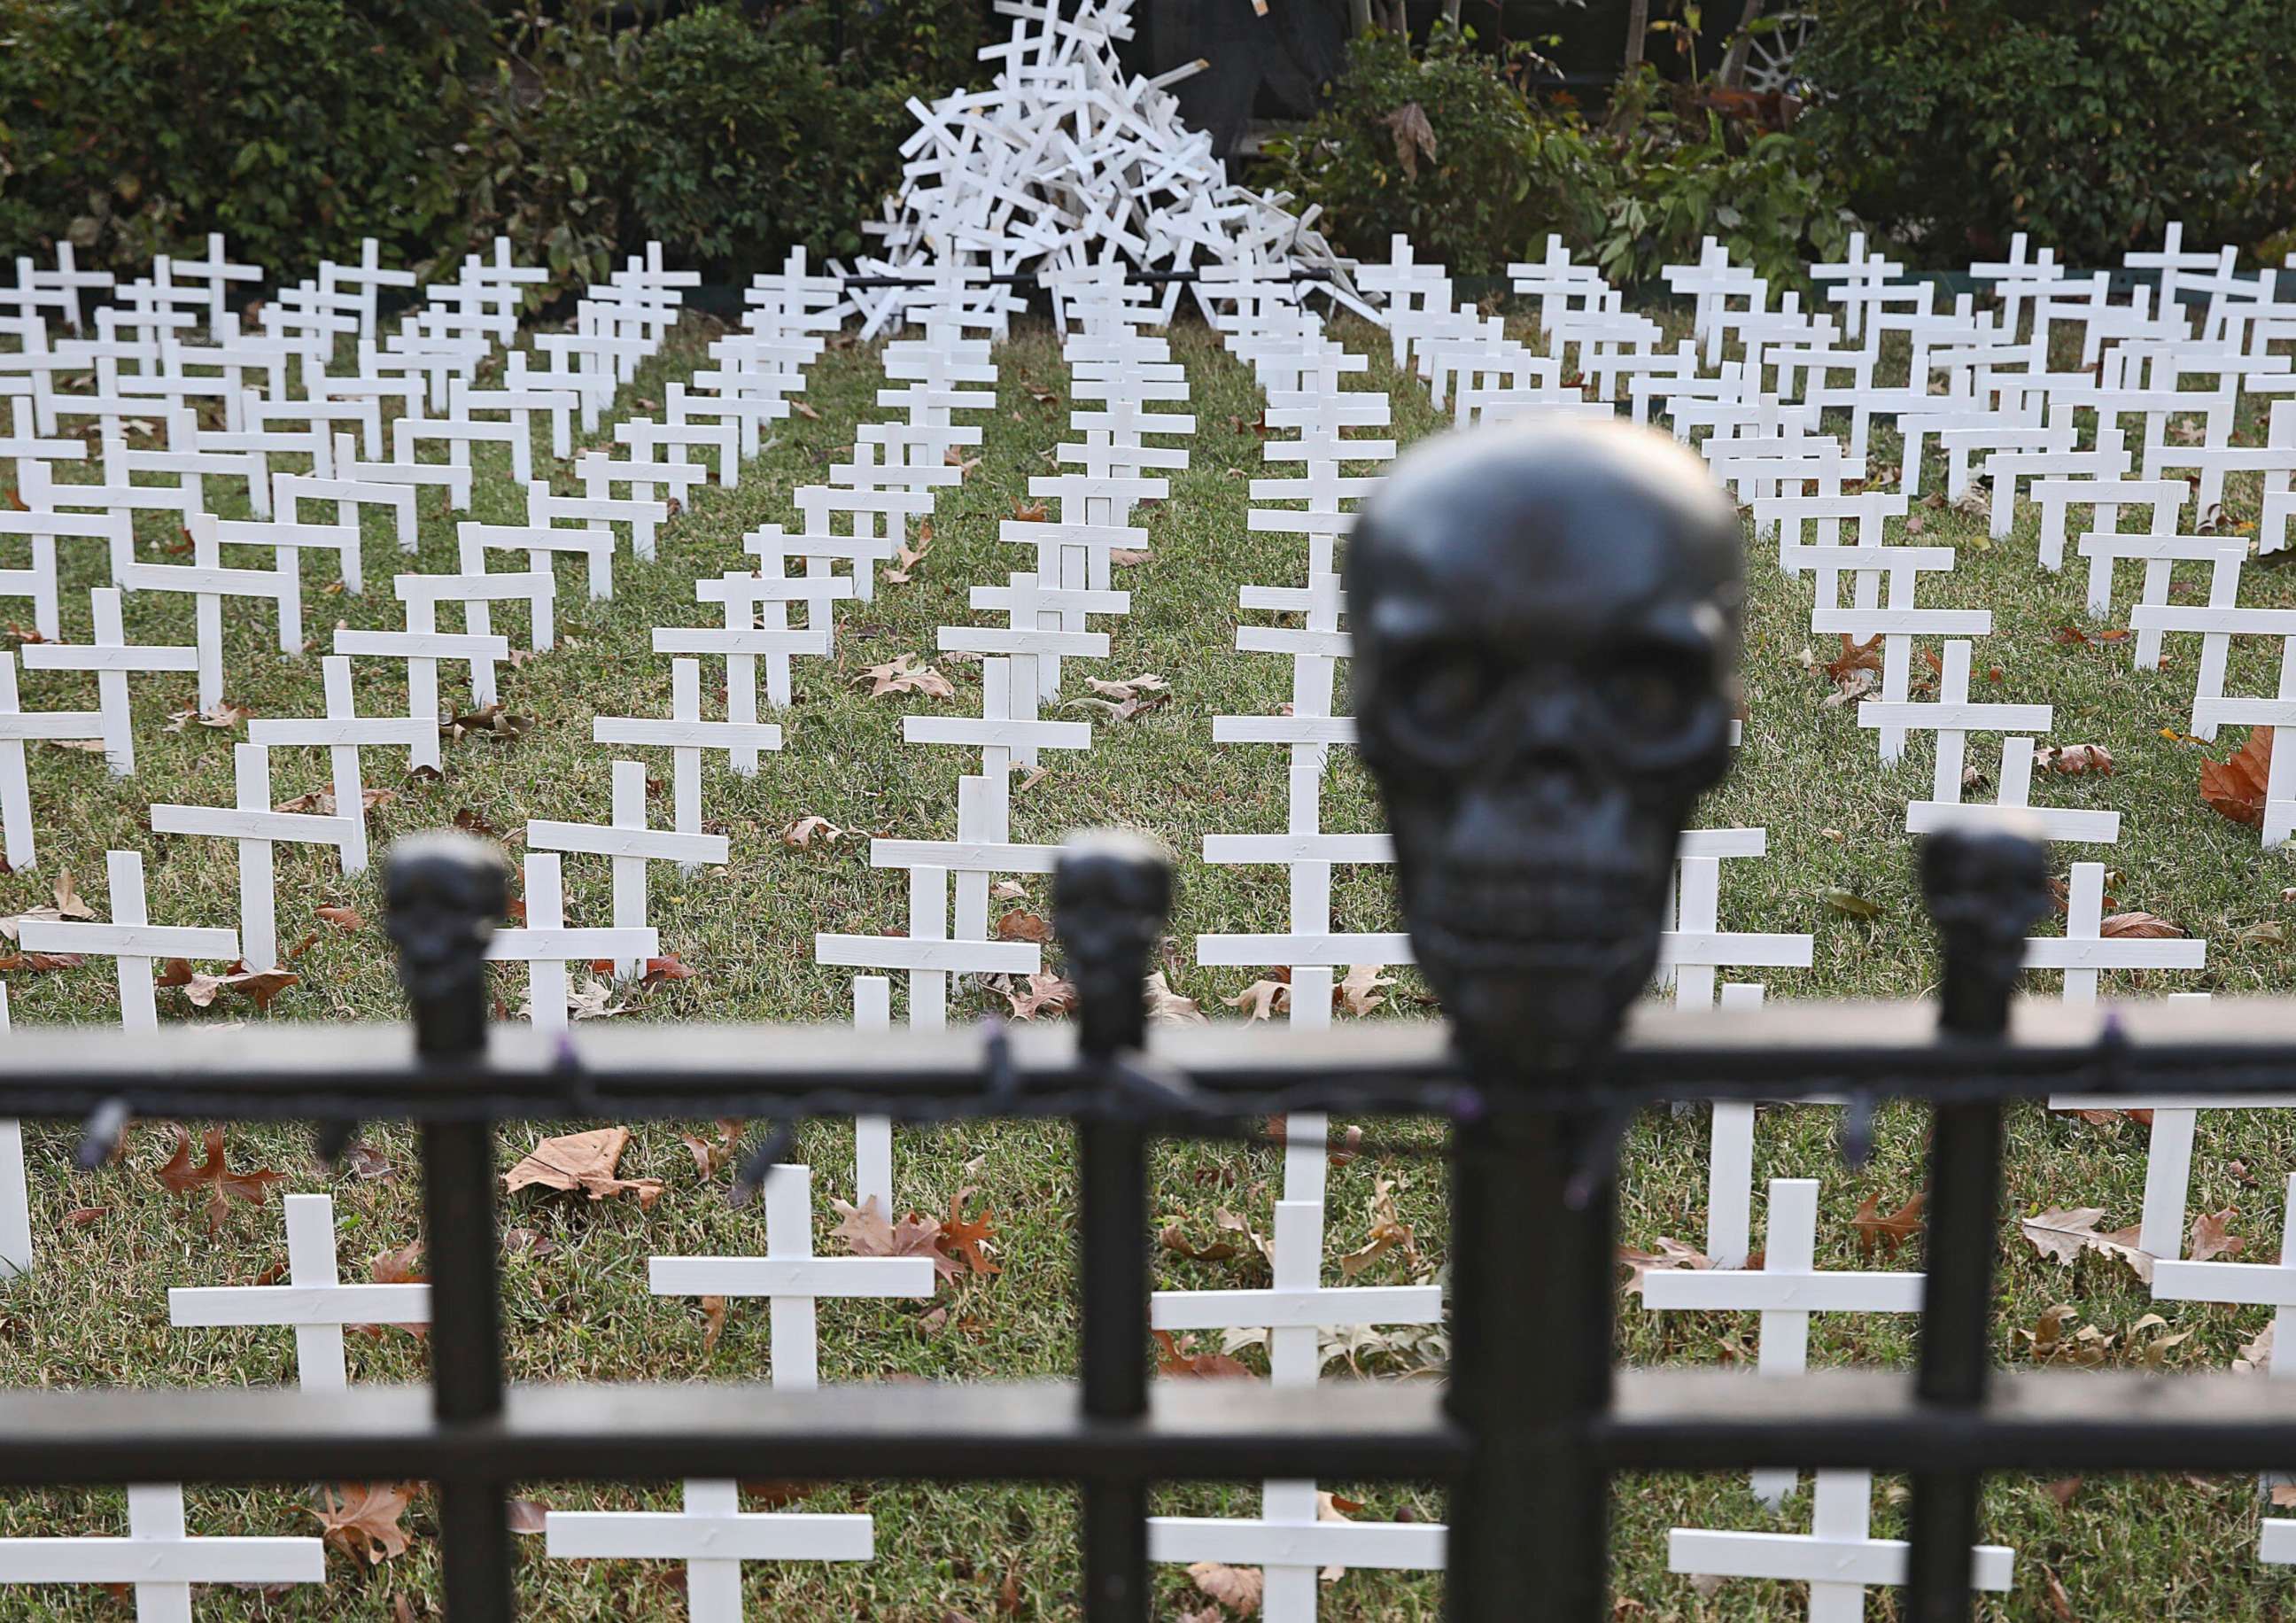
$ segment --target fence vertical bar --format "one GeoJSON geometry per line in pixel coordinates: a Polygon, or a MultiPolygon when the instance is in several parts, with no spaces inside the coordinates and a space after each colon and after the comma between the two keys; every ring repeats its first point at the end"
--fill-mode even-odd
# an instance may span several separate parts
{"type": "Polygon", "coordinates": [[[1454,1154],[1452,1282],[1453,1359],[1447,1409],[1470,1438],[1473,1454],[1449,1501],[1446,1612],[1456,1623],[1513,1623],[1530,1616],[1584,1623],[1607,1618],[1608,1481],[1586,1445],[1587,1427],[1611,1406],[1615,1207],[1612,1179],[1573,1190],[1589,1151],[1599,1155],[1609,1129],[1594,1115],[1502,1108],[1459,1127],[1454,1154]],[[1472,1236],[1535,1233],[1534,1244],[1472,1243],[1472,1236]]]}
{"type": "MultiPolygon", "coordinates": [[[[2003,1147],[2003,1114],[1997,1101],[1946,1102],[1934,1111],[1923,1260],[1926,1276],[1917,1393],[1923,1403],[1967,1414],[1982,1404],[1991,1360],[1990,1331],[2003,1147]]],[[[1925,840],[1921,855],[1923,886],[1945,951],[1940,991],[1940,1040],[1971,1045],[2000,1043],[2008,1033],[2010,1004],[2025,951],[2025,930],[2047,906],[2046,848],[2034,827],[1944,831],[1925,840]]],[[[1909,1526],[1907,1615],[1912,1623],[1954,1623],[1972,1612],[1972,1563],[1979,1533],[1982,1475],[1972,1467],[1914,1472],[1909,1526]]]]}
{"type": "MultiPolygon", "coordinates": [[[[1134,836],[1102,833],[1070,839],[1054,873],[1054,919],[1078,991],[1079,1052],[1084,1063],[1098,1073],[1098,1104],[1078,1123],[1080,1404],[1086,1418],[1100,1422],[1138,1423],[1147,1413],[1150,1277],[1147,1135],[1126,1111],[1123,1057],[1145,1045],[1143,980],[1169,906],[1172,871],[1161,851],[1134,836]]],[[[1131,1470],[1103,1468],[1081,1483],[1084,1615],[1089,1623],[1146,1623],[1149,1614],[1146,1480],[1131,1470]]]]}
{"type": "MultiPolygon", "coordinates": [[[[430,1348],[434,1414],[442,1427],[481,1425],[499,1418],[504,1406],[492,1122],[482,1119],[426,1121],[422,1131],[426,1246],[432,1304],[430,1348]]],[[[435,834],[403,839],[390,852],[384,883],[390,933],[399,950],[399,977],[411,1002],[418,1059],[426,1066],[472,1072],[482,1066],[486,1036],[485,948],[507,902],[504,865],[494,848],[466,836],[435,834]]],[[[514,1611],[506,1482],[487,1472],[446,1476],[439,1482],[443,1591],[454,1623],[508,1623],[514,1611]]]]}

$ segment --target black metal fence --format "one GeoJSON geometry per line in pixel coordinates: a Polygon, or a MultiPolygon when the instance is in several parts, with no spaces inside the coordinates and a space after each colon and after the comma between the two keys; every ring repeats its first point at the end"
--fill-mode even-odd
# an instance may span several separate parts
{"type": "MultiPolygon", "coordinates": [[[[592,1031],[569,1041],[504,1027],[484,1044],[480,914],[439,906],[434,883],[414,953],[427,955],[411,1028],[262,1027],[184,1042],[25,1029],[0,1050],[0,1115],[90,1119],[89,1156],[102,1156],[127,1115],[316,1120],[337,1143],[360,1119],[419,1121],[435,1299],[430,1390],[12,1392],[0,1396],[0,1483],[424,1479],[440,1486],[447,1605],[458,1623],[512,1615],[505,1501],[515,1480],[734,1477],[1042,1480],[1082,1486],[1086,1617],[1102,1623],[1148,1616],[1144,1495],[1157,1480],[1439,1479],[1453,1485],[1447,1596],[1458,1619],[1605,1619],[1605,1479],[1618,1470],[1867,1466],[1913,1473],[1911,1606],[1922,1621],[1964,1617],[1981,1471],[2268,1468],[2296,1459],[2296,1390],[2284,1384],[2095,1373],[1988,1373],[2001,1107],[2046,1093],[2283,1092],[2291,1085],[2291,1004],[2019,1009],[2014,1031],[1972,1022],[2007,986],[1968,941],[1948,940],[1947,1021],[1915,1006],[1791,1005],[1759,1015],[1652,1011],[1636,1016],[1600,1073],[1495,1080],[1462,1068],[1445,1028],[1429,1021],[1332,1034],[1165,1030],[1144,1051],[1134,987],[1161,914],[1103,911],[1089,935],[1064,937],[1086,1001],[1077,1029],[920,1037],[730,1027],[592,1031]],[[1073,1385],[880,1386],[797,1394],[748,1388],[505,1386],[497,1308],[494,1121],[512,1119],[767,1117],[780,1121],[865,1111],[925,1121],[987,1114],[1072,1118],[1080,1162],[1081,1369],[1073,1385]],[[1772,1099],[1842,1091],[1937,1100],[1920,1372],[1831,1372],[1779,1382],[1705,1370],[1612,1371],[1611,1145],[1622,1113],[1682,1097],[1772,1099]],[[1310,1108],[1440,1115],[1454,1123],[1454,1367],[1448,1389],[1355,1383],[1292,1393],[1235,1382],[1149,1381],[1145,1148],[1152,1135],[1234,1131],[1268,1113],[1310,1108]],[[1521,1230],[1527,1218],[1544,1245],[1477,1246],[1477,1234],[1521,1230]]],[[[404,852],[391,875],[399,918],[412,904],[404,852]]]]}

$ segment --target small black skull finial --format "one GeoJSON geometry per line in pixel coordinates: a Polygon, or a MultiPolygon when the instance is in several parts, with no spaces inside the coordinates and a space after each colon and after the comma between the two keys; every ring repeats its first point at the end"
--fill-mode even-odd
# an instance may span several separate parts
{"type": "Polygon", "coordinates": [[[2049,907],[2046,848],[2038,819],[2003,817],[1986,825],[1943,829],[1923,840],[1919,857],[1922,887],[1943,948],[1940,1027],[1950,1036],[1989,1037],[2005,1034],[2015,984],[2027,952],[2027,930],[2049,907]]]}
{"type": "Polygon", "coordinates": [[[1476,430],[1439,438],[1404,458],[1365,505],[1349,545],[1348,587],[1360,751],[1377,780],[1396,843],[1398,887],[1418,960],[1474,1062],[1491,1071],[1563,1070],[1607,1045],[1652,973],[1679,832],[1694,800],[1726,769],[1736,697],[1742,545],[1737,512],[1698,458],[1664,435],[1621,424],[1579,422],[1476,430]]]}
{"type": "Polygon", "coordinates": [[[485,952],[508,903],[507,871],[497,848],[466,833],[441,831],[407,836],[394,842],[385,856],[383,890],[387,929],[398,952],[398,979],[410,1001],[419,1053],[428,1058],[465,1057],[482,1051],[486,1038],[485,952]]]}
{"type": "Polygon", "coordinates": [[[1173,883],[1170,859],[1160,847],[1141,836],[1116,831],[1095,831],[1070,836],[1064,843],[1052,888],[1053,925],[1067,954],[1069,975],[1078,992],[1080,1048],[1088,1057],[1103,1058],[1144,1044],[1145,1012],[1142,989],[1171,905],[1173,883]]]}

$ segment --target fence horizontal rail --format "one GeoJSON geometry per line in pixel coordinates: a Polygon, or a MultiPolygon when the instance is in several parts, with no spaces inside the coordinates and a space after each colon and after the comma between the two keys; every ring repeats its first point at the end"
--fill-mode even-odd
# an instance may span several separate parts
{"type": "MultiPolygon", "coordinates": [[[[644,1119],[776,1113],[801,1101],[823,1115],[862,1111],[931,1120],[962,1105],[980,1115],[1086,1115],[1103,1098],[1066,1028],[1013,1029],[1002,1038],[775,1025],[680,1025],[672,1044],[644,1026],[549,1036],[517,1026],[496,1029],[480,1060],[418,1062],[408,1027],[279,1023],[193,1037],[21,1027],[0,1052],[0,1118],[79,1117],[104,1100],[119,1099],[136,1113],[280,1119],[532,1119],[612,1114],[644,1119]]],[[[2241,1094],[2296,1091],[2296,998],[2109,1006],[2020,1005],[2008,1038],[1940,1042],[1933,1009],[1909,1004],[1772,1005],[1759,1011],[1637,1011],[1616,1051],[1601,1061],[1603,1101],[1620,1106],[1694,1098],[1785,1098],[1852,1091],[1943,1101],[2080,1094],[2241,1094]]],[[[1138,1114],[1171,1118],[1323,1107],[1405,1114],[1472,1112],[1473,1100],[1445,1024],[1429,1020],[1319,1032],[1248,1026],[1156,1031],[1147,1047],[1147,1074],[1185,1084],[1185,1094],[1136,1098],[1138,1114]]],[[[1585,1078],[1513,1084],[1518,1097],[1585,1102],[1585,1078]]]]}
{"type": "Polygon", "coordinates": [[[1073,1385],[894,1383],[792,1393],[751,1385],[512,1385],[498,1417],[458,1424],[436,1422],[429,1387],[371,1387],[326,1394],[284,1389],[51,1391],[0,1395],[0,1484],[98,1484],[152,1477],[213,1483],[448,1478],[474,1471],[520,1480],[644,1480],[687,1477],[823,1479],[1077,1480],[1086,1478],[1251,1480],[1279,1473],[1363,1480],[1433,1480],[1452,1476],[1469,1452],[1466,1436],[1444,1420],[1437,1383],[1340,1382],[1310,1393],[1242,1381],[1190,1381],[1159,1383],[1139,1421],[1099,1421],[1083,1414],[1073,1385]]]}
{"type": "Polygon", "coordinates": [[[1784,1381],[1712,1368],[1620,1370],[1611,1412],[1591,1422],[1587,1444],[1611,1470],[1727,1470],[1773,1467],[1964,1471],[2246,1472],[2284,1470],[2296,1455],[2296,1385],[2233,1373],[2156,1373],[2136,1371],[2029,1371],[1997,1373],[1979,1406],[1937,1405],[1919,1400],[1914,1371],[1822,1370],[1784,1381]]]}

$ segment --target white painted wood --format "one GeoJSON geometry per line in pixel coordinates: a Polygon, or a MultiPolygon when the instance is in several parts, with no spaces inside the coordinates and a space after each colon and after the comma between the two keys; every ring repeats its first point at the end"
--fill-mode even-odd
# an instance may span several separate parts
{"type": "Polygon", "coordinates": [[[2104,970],[2187,970],[2205,967],[2207,941],[2178,939],[2155,939],[2101,937],[2104,868],[2101,863],[2077,863],[2071,865],[2065,934],[2062,938],[2028,938],[2025,970],[2054,970],[2064,972],[2063,1002],[2084,1006],[2095,1002],[2098,973],[2104,970]]]}
{"type": "Polygon", "coordinates": [[[292,1326],[296,1332],[298,1379],[302,1389],[335,1392],[348,1389],[341,1327],[356,1324],[424,1324],[430,1323],[430,1297],[428,1284],[344,1284],[338,1275],[333,1209],[331,1196],[291,1193],[283,1197],[289,1253],[289,1284],[266,1286],[170,1288],[168,1296],[170,1323],[178,1327],[292,1326]]]}
{"type": "Polygon", "coordinates": [[[149,811],[153,833],[233,839],[237,845],[239,868],[241,957],[250,970],[278,968],[273,844],[282,841],[334,845],[348,870],[348,849],[365,847],[363,809],[324,815],[274,811],[267,750],[261,743],[234,745],[235,798],[234,807],[221,808],[154,803],[149,811]]]}
{"type": "Polygon", "coordinates": [[[132,775],[135,761],[127,678],[133,673],[198,671],[201,657],[198,648],[129,645],[125,642],[120,611],[120,587],[94,587],[90,594],[94,626],[92,644],[35,643],[23,645],[19,654],[26,669],[88,670],[96,674],[106,763],[115,776],[132,775]]]}
{"type": "Polygon", "coordinates": [[[107,853],[107,874],[112,922],[20,920],[17,942],[26,951],[66,953],[114,957],[124,1028],[131,1032],[157,1033],[158,1024],[152,961],[168,957],[227,962],[240,956],[237,932],[225,928],[153,926],[148,920],[141,853],[117,850],[107,853]]]}
{"type": "Polygon", "coordinates": [[[555,1032],[568,1026],[567,963],[608,959],[623,961],[660,956],[659,933],[652,928],[569,928],[565,922],[562,857],[557,852],[530,851],[523,860],[525,924],[518,929],[497,930],[489,939],[486,957],[490,962],[524,962],[529,965],[530,1016],[537,1028],[555,1032]]]}

